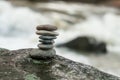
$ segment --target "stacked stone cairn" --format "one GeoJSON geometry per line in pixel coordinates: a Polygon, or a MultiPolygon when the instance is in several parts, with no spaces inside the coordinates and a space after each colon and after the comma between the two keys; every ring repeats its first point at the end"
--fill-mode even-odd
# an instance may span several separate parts
{"type": "Polygon", "coordinates": [[[37,29],[36,35],[37,34],[38,35],[40,35],[39,37],[40,41],[39,39],[40,44],[39,42],[38,46],[38,50],[35,52],[32,51],[31,57],[37,59],[46,59],[54,57],[56,53],[54,49],[54,44],[53,46],[54,42],[54,38],[55,40],[57,35],[58,37],[58,33],[54,31],[58,29],[57,28],[56,26],[48,25],[38,25],[40,26],[37,26],[36,30],[37,29]]]}

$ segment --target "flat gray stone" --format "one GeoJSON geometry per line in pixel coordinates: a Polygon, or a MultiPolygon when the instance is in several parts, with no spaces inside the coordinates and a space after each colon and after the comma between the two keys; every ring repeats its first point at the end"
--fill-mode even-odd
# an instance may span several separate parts
{"type": "Polygon", "coordinates": [[[40,39],[49,40],[56,39],[58,37],[54,36],[41,36],[39,37],[40,39]]]}
{"type": "Polygon", "coordinates": [[[41,31],[37,31],[36,34],[40,35],[49,36],[56,36],[60,35],[56,32],[47,31],[43,30],[39,30],[41,31]]]}
{"type": "Polygon", "coordinates": [[[51,49],[55,46],[52,44],[38,44],[38,47],[43,50],[46,50],[51,49]]]}
{"type": "Polygon", "coordinates": [[[52,40],[40,40],[38,41],[43,43],[41,44],[51,44],[56,43],[52,40]]]}
{"type": "Polygon", "coordinates": [[[46,59],[49,58],[47,59],[54,57],[56,55],[56,51],[53,49],[47,50],[35,49],[33,50],[31,50],[30,55],[32,58],[37,59],[46,59]]]}

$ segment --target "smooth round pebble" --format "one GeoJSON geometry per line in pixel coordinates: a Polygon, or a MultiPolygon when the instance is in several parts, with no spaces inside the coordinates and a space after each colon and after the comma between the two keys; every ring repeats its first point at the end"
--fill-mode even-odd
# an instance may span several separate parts
{"type": "Polygon", "coordinates": [[[36,59],[44,60],[47,59],[47,60],[52,58],[56,55],[56,51],[54,49],[46,50],[36,49],[32,49],[34,50],[31,50],[30,54],[29,54],[31,58],[36,59]]]}
{"type": "Polygon", "coordinates": [[[35,28],[38,30],[42,30],[53,31],[57,30],[57,27],[52,25],[40,25],[35,28]]]}
{"type": "Polygon", "coordinates": [[[56,32],[47,31],[43,30],[39,30],[41,31],[38,31],[35,33],[39,35],[50,36],[48,35],[53,36],[58,36],[58,33],[56,32]]]}
{"type": "Polygon", "coordinates": [[[43,36],[43,35],[38,38],[46,40],[56,39],[58,37],[54,36],[43,36]]]}
{"type": "Polygon", "coordinates": [[[38,44],[38,47],[41,49],[46,50],[51,49],[55,46],[52,44],[38,44]]]}
{"type": "Polygon", "coordinates": [[[56,43],[52,40],[41,40],[43,39],[39,40],[39,42],[42,42],[44,44],[51,44],[56,43]]]}

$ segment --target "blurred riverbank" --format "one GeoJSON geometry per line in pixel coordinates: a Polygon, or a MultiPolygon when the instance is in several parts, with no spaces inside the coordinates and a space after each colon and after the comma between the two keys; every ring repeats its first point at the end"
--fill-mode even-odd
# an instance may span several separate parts
{"type": "MultiPolygon", "coordinates": [[[[46,2],[61,2],[74,3],[79,3],[86,4],[97,5],[110,6],[108,7],[112,6],[110,7],[120,8],[120,0],[26,0],[22,1],[14,0],[8,0],[6,1],[10,1],[15,4],[19,5],[26,6],[25,4],[26,2],[28,6],[29,5],[32,3],[33,4],[38,3],[40,3],[43,2],[41,3],[46,2]]],[[[32,4],[31,6],[33,6],[32,4]]]]}

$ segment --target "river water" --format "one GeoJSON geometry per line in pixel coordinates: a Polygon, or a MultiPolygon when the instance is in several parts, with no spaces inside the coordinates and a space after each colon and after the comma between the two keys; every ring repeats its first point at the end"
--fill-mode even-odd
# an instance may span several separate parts
{"type": "Polygon", "coordinates": [[[58,54],[74,61],[80,62],[82,63],[91,65],[105,72],[107,72],[115,75],[120,76],[120,68],[119,70],[120,64],[120,36],[120,11],[117,9],[112,8],[103,6],[86,5],[80,4],[75,4],[69,3],[69,4],[61,2],[57,3],[44,3],[36,4],[36,7],[40,9],[40,11],[36,12],[31,9],[27,7],[16,7],[11,4],[11,3],[4,1],[0,1],[0,47],[5,48],[12,50],[24,48],[37,48],[38,41],[38,37],[35,33],[35,27],[40,24],[50,24],[58,26],[59,30],[58,31],[60,34],[56,41],[56,44],[58,44],[69,41],[69,40],[73,39],[78,36],[89,36],[93,37],[99,41],[103,41],[106,42],[108,51],[109,52],[105,55],[99,55],[91,54],[87,55],[82,52],[76,52],[66,48],[56,48],[57,54],[58,54]]]}

